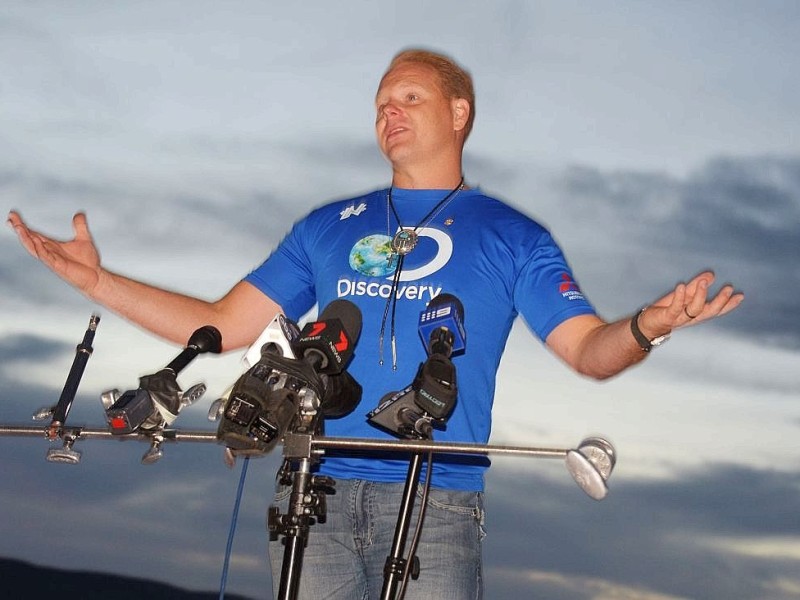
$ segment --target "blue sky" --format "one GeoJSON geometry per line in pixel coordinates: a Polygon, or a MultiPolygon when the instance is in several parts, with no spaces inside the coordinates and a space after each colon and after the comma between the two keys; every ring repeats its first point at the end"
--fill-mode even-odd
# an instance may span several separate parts
{"type": "MultiPolygon", "coordinates": [[[[218,296],[263,259],[295,219],[328,200],[388,185],[389,171],[373,142],[373,101],[377,81],[394,52],[419,44],[452,54],[472,72],[477,87],[476,124],[466,150],[465,179],[517,206],[549,227],[563,246],[583,290],[609,320],[629,313],[701,270],[711,268],[747,294],[740,310],[714,323],[679,332],[643,365],[607,383],[588,382],[569,372],[518,322],[500,369],[492,442],[520,446],[574,446],[586,435],[603,434],[615,444],[619,458],[607,500],[594,503],[577,488],[559,461],[496,458],[488,480],[487,597],[608,598],[798,598],[800,480],[798,443],[800,240],[800,7],[785,2],[446,2],[432,3],[116,2],[6,2],[0,10],[0,199],[4,210],[18,209],[34,227],[66,238],[72,213],[85,209],[105,262],[110,269],[209,299],[218,296]]],[[[219,446],[174,444],[157,465],[140,466],[141,443],[82,442],[83,460],[77,468],[45,462],[46,440],[2,437],[0,554],[47,565],[151,577],[197,589],[217,589],[238,474],[224,466],[219,446]]],[[[54,277],[24,252],[10,230],[0,235],[0,423],[29,424],[33,410],[56,401],[91,313],[99,309],[54,277]]],[[[71,418],[75,424],[102,425],[100,391],[135,387],[139,376],[167,364],[177,350],[102,310],[102,320],[71,418]]],[[[251,463],[227,589],[263,598],[267,586],[265,517],[277,455],[251,463]]],[[[204,417],[209,405],[240,373],[239,355],[198,359],[181,378],[184,387],[203,379],[210,391],[179,418],[178,426],[214,430],[204,417]]]]}

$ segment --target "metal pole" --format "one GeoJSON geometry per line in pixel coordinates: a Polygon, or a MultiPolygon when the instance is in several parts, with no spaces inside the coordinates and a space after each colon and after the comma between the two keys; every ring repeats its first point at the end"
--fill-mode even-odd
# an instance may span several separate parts
{"type": "MultiPolygon", "coordinates": [[[[503,445],[409,440],[382,440],[362,438],[343,438],[323,436],[311,439],[312,451],[322,453],[328,449],[397,451],[414,453],[419,452],[451,453],[458,454],[492,454],[514,456],[526,456],[542,458],[565,458],[571,449],[535,447],[519,447],[503,445]]],[[[65,429],[75,434],[78,439],[112,439],[122,441],[151,441],[151,436],[139,433],[121,434],[112,434],[108,429],[74,427],[65,429]]],[[[161,432],[165,441],[176,442],[188,442],[219,443],[215,431],[167,430],[161,432]]],[[[0,425],[0,436],[25,437],[44,437],[46,428],[30,426],[0,425]]]]}

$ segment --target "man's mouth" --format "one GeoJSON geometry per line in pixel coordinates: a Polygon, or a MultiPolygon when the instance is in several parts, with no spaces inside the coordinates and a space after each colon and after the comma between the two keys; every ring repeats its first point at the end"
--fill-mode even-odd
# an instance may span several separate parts
{"type": "Polygon", "coordinates": [[[397,126],[387,130],[385,136],[387,140],[403,132],[407,131],[407,128],[402,126],[397,126]]]}

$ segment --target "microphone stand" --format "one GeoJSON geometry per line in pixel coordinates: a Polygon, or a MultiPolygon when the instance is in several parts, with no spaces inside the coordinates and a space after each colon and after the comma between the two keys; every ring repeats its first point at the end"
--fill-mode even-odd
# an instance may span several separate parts
{"type": "Polygon", "coordinates": [[[53,411],[52,420],[47,432],[48,439],[53,440],[57,438],[59,429],[65,423],[89,358],[93,352],[92,343],[101,317],[94,313],[91,317],[83,339],[77,346],[74,360],[58,402],[53,411]]]}
{"type": "MultiPolygon", "coordinates": [[[[332,492],[334,481],[327,477],[311,475],[311,467],[327,449],[363,452],[398,452],[413,453],[403,499],[404,508],[412,503],[415,482],[419,479],[419,469],[422,453],[446,453],[450,454],[524,456],[535,458],[565,459],[570,473],[582,489],[595,500],[602,500],[607,492],[607,482],[616,461],[616,453],[611,444],[601,438],[587,438],[576,448],[519,447],[513,446],[409,439],[389,440],[323,436],[321,421],[312,418],[306,427],[301,426],[285,434],[283,442],[284,465],[282,476],[291,477],[288,465],[295,461],[292,493],[290,497],[290,514],[282,516],[276,506],[269,508],[269,525],[271,538],[276,539],[281,532],[287,539],[281,578],[279,600],[296,600],[304,549],[310,527],[316,517],[322,523],[325,518],[325,494],[332,492]]],[[[63,431],[64,438],[71,446],[75,441],[92,439],[150,441],[152,436],[147,433],[114,434],[106,428],[72,427],[63,431]]],[[[165,442],[193,442],[219,444],[216,432],[166,429],[161,432],[165,442]]],[[[41,427],[0,424],[0,436],[25,437],[42,435],[41,427]]],[[[402,544],[407,534],[410,509],[401,511],[402,525],[399,520],[391,559],[402,554],[402,544]]],[[[385,585],[386,593],[395,586],[396,572],[385,585]]]]}
{"type": "Polygon", "coordinates": [[[296,417],[298,424],[285,434],[283,446],[284,461],[279,473],[281,483],[292,485],[288,513],[284,515],[277,506],[270,506],[268,513],[268,526],[271,541],[276,541],[279,535],[284,535],[284,551],[279,590],[276,600],[293,600],[297,598],[304,554],[311,525],[318,521],[323,523],[326,518],[326,506],[325,495],[333,492],[334,480],[328,477],[319,475],[312,475],[311,470],[314,463],[318,460],[313,450],[314,435],[322,432],[323,422],[321,414],[317,411],[312,414],[301,413],[296,417]]]}
{"type": "MultiPolygon", "coordinates": [[[[310,474],[311,467],[326,450],[412,452],[391,550],[385,565],[381,600],[392,600],[407,568],[407,561],[403,557],[415,499],[416,490],[420,477],[423,454],[436,452],[481,455],[493,453],[548,458],[567,458],[572,450],[552,448],[522,448],[469,443],[436,442],[429,439],[412,439],[390,440],[324,437],[317,427],[321,428],[321,419],[311,427],[301,427],[288,431],[283,438],[284,464],[279,475],[283,483],[292,483],[288,514],[282,515],[276,506],[269,507],[268,521],[271,540],[275,541],[282,534],[286,540],[277,600],[297,600],[304,550],[310,527],[315,521],[324,522],[326,509],[325,494],[332,493],[335,481],[327,477],[310,474]]],[[[417,561],[412,559],[411,576],[419,575],[417,561]]]]}
{"type": "Polygon", "coordinates": [[[391,600],[395,598],[397,586],[404,576],[408,568],[410,568],[412,578],[416,579],[419,574],[419,563],[416,556],[411,556],[411,566],[403,556],[415,500],[415,496],[420,477],[422,453],[414,453],[411,458],[396,526],[390,554],[387,558],[384,568],[384,578],[380,599],[385,600],[391,600]]]}

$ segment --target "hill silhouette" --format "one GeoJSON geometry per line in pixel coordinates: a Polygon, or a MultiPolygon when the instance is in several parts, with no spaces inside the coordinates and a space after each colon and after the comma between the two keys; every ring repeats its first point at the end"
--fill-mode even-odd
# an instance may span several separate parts
{"type": "MultiPolygon", "coordinates": [[[[38,566],[14,559],[0,558],[0,580],[6,590],[2,597],[12,600],[53,600],[53,598],[73,598],[77,600],[140,600],[144,598],[151,600],[219,600],[219,591],[200,592],[187,590],[168,584],[144,579],[121,576],[110,574],[68,570],[38,566]]],[[[225,600],[254,600],[248,597],[225,593],[225,600]]]]}

